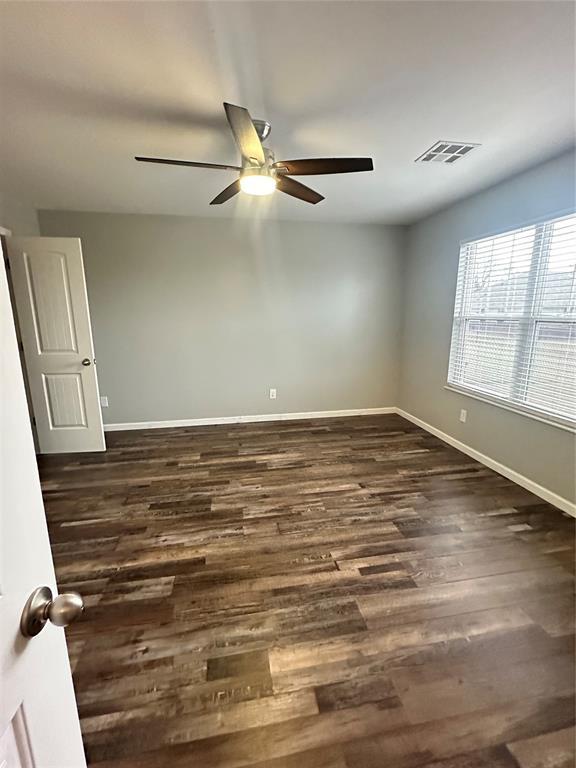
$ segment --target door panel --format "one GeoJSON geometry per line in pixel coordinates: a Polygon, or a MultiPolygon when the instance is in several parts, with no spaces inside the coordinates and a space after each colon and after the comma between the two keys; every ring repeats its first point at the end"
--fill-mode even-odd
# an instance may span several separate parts
{"type": "Polygon", "coordinates": [[[45,250],[42,254],[24,253],[28,296],[33,314],[34,328],[39,353],[60,352],[78,352],[70,296],[70,289],[65,254],[54,251],[45,250]]]}
{"type": "Polygon", "coordinates": [[[61,628],[48,623],[37,636],[27,639],[20,632],[20,618],[28,597],[37,587],[47,585],[56,593],[55,577],[28,412],[5,271],[2,267],[0,274],[0,361],[2,384],[0,391],[0,596],[0,767],[3,758],[11,768],[85,768],[85,760],[64,633],[61,628]]]}
{"type": "Polygon", "coordinates": [[[87,428],[85,409],[83,384],[81,375],[76,373],[68,374],[42,374],[45,386],[46,402],[51,429],[72,428],[87,428]]]}
{"type": "Polygon", "coordinates": [[[0,736],[0,768],[34,768],[31,749],[22,711],[22,708],[19,708],[5,730],[2,736],[0,736]]]}
{"type": "Polygon", "coordinates": [[[91,328],[80,240],[75,238],[31,238],[7,238],[9,262],[37,431],[40,453],[49,453],[105,450],[105,446],[91,328]]]}

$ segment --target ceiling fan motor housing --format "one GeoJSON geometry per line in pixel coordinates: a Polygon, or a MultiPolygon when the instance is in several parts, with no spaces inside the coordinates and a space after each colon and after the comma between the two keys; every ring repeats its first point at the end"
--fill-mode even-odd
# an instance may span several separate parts
{"type": "Polygon", "coordinates": [[[262,147],[265,157],[265,161],[263,165],[254,158],[248,159],[243,159],[242,165],[243,173],[252,171],[254,173],[260,173],[266,175],[275,176],[278,170],[273,167],[275,160],[274,151],[266,147],[262,147]]]}

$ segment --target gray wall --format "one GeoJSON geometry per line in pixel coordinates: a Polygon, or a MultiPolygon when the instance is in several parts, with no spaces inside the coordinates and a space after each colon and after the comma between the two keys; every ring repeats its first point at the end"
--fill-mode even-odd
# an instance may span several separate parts
{"type": "Polygon", "coordinates": [[[14,197],[9,194],[8,190],[2,189],[0,178],[0,226],[11,231],[13,235],[28,236],[35,236],[40,234],[37,213],[34,207],[22,203],[14,197]]]}
{"type": "Polygon", "coordinates": [[[575,500],[575,435],[561,429],[445,389],[446,382],[460,241],[520,226],[536,219],[575,210],[575,156],[570,152],[436,214],[410,228],[408,235],[403,324],[402,363],[399,406],[404,410],[568,499],[575,500]],[[468,410],[467,422],[463,425],[458,419],[461,407],[468,410]]]}
{"type": "Polygon", "coordinates": [[[395,406],[398,396],[403,229],[378,226],[196,219],[177,217],[40,211],[39,218],[42,235],[77,236],[82,239],[101,394],[109,396],[109,408],[103,410],[105,422],[110,423],[395,406]],[[272,402],[267,395],[270,386],[278,389],[278,399],[272,402]]]}

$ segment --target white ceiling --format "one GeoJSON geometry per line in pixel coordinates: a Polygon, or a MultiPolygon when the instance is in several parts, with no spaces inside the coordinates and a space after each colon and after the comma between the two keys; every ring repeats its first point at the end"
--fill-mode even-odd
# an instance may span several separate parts
{"type": "Polygon", "coordinates": [[[261,215],[292,219],[410,222],[460,197],[562,151],[574,141],[574,5],[570,2],[434,2],[271,2],[70,2],[0,2],[0,170],[5,191],[37,208],[212,216],[261,215]],[[356,155],[374,157],[375,173],[302,179],[328,198],[315,207],[276,193],[271,200],[239,197],[220,207],[208,207],[209,200],[234,179],[228,172],[137,164],[132,158],[137,154],[226,163],[238,160],[221,104],[225,100],[247,106],[254,116],[272,121],[270,144],[278,158],[356,155]],[[415,158],[439,139],[482,143],[482,147],[454,165],[413,163],[415,158]]]}

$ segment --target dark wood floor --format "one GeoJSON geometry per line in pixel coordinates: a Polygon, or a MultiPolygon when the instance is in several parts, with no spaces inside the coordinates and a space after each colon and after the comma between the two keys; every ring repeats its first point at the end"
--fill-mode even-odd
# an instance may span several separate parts
{"type": "Polygon", "coordinates": [[[102,768],[403,768],[414,766],[441,768],[566,768],[574,765],[574,638],[573,591],[574,521],[522,489],[395,415],[282,423],[109,433],[107,454],[42,458],[41,472],[60,589],[77,589],[86,597],[87,613],[67,633],[86,749],[90,764],[102,768]]]}

